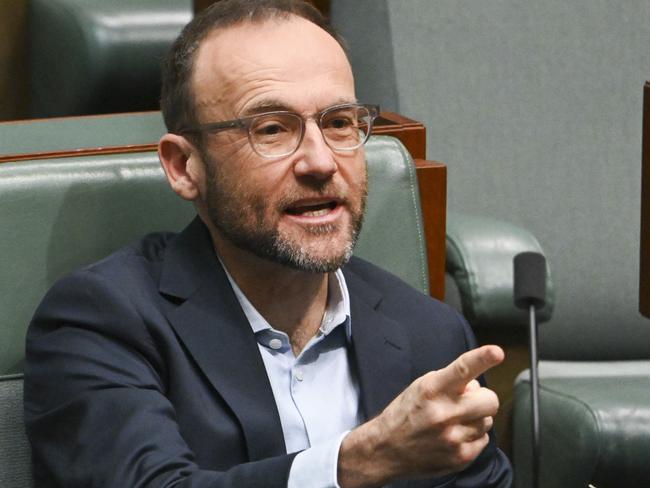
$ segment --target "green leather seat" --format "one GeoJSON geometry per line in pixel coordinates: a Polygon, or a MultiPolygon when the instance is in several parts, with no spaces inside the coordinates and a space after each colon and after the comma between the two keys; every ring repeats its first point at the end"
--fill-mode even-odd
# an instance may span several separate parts
{"type": "MultiPolygon", "coordinates": [[[[540,488],[558,487],[577,488],[592,485],[598,488],[641,487],[650,486],[650,466],[647,461],[650,448],[650,361],[540,361],[540,407],[541,441],[540,488]]],[[[515,386],[514,445],[515,486],[521,488],[532,486],[532,472],[530,404],[530,388],[528,373],[524,372],[518,378],[515,386]]]]}
{"type": "MultiPolygon", "coordinates": [[[[540,365],[540,395],[541,443],[540,488],[585,488],[590,484],[598,488],[650,486],[650,466],[647,461],[650,450],[650,360],[592,361],[541,360],[540,365]]],[[[504,222],[450,212],[447,219],[447,273],[452,278],[447,289],[448,301],[460,308],[474,327],[514,327],[527,325],[527,312],[515,308],[513,304],[513,256],[519,252],[528,251],[543,252],[536,239],[525,230],[504,222]]],[[[515,470],[515,488],[528,488],[532,487],[532,437],[529,371],[525,370],[516,378],[514,395],[513,462],[515,470]]],[[[539,323],[550,319],[555,303],[555,295],[549,272],[547,282],[547,306],[538,313],[539,323]]],[[[578,342],[575,347],[577,358],[583,349],[578,342]]]]}
{"type": "MultiPolygon", "coordinates": [[[[24,437],[20,394],[22,365],[25,332],[32,313],[47,289],[64,274],[78,267],[101,258],[115,249],[152,231],[179,230],[194,216],[193,206],[179,199],[168,187],[155,152],[70,157],[0,164],[0,227],[6,230],[0,242],[0,364],[0,418],[7,420],[0,424],[0,485],[4,488],[21,488],[29,486],[28,446],[24,437]]],[[[389,137],[372,137],[366,149],[369,171],[369,197],[364,229],[360,237],[356,253],[394,272],[423,292],[428,292],[427,266],[415,169],[409,154],[397,140],[389,137]]],[[[118,141],[134,131],[132,116],[143,122],[140,115],[122,115],[103,119],[77,119],[80,133],[88,134],[87,140],[79,139],[79,146],[94,147],[103,140],[118,141]],[[97,123],[97,133],[88,128],[97,123]]],[[[57,147],[58,135],[75,129],[73,120],[30,123],[0,127],[0,142],[3,130],[11,128],[11,138],[45,138],[57,147]]],[[[141,131],[163,130],[159,114],[151,114],[143,123],[141,131]]]]}
{"type": "Polygon", "coordinates": [[[160,89],[159,61],[182,28],[192,17],[193,7],[192,0],[29,0],[29,25],[31,108],[32,117],[91,114],[157,109],[160,89]]]}
{"type": "MultiPolygon", "coordinates": [[[[528,312],[516,308],[513,301],[514,287],[514,277],[513,260],[515,255],[522,252],[536,252],[544,255],[544,251],[535,237],[527,230],[513,224],[495,219],[449,212],[447,216],[446,233],[446,273],[449,277],[446,284],[446,301],[462,311],[464,316],[474,328],[498,328],[509,329],[528,325],[528,312]]],[[[538,318],[541,322],[550,320],[554,307],[554,291],[548,263],[547,264],[547,295],[546,306],[539,311],[538,318]]]]}

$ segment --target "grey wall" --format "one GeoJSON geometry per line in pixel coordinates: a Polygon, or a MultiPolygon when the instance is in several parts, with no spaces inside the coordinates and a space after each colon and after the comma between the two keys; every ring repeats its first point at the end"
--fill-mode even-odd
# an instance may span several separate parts
{"type": "Polygon", "coordinates": [[[449,210],[501,218],[530,229],[538,238],[548,255],[556,287],[557,303],[554,319],[541,331],[542,351],[546,356],[571,357],[579,349],[584,357],[650,357],[650,321],[638,315],[638,275],[642,91],[644,81],[650,78],[650,3],[646,0],[529,0],[378,0],[357,2],[334,0],[334,20],[342,29],[353,47],[375,45],[375,58],[390,58],[379,63],[372,55],[351,56],[357,74],[359,98],[372,101],[382,98],[406,115],[424,122],[428,130],[428,158],[443,161],[449,166],[448,202],[449,210]],[[392,67],[383,77],[378,68],[392,67]],[[393,41],[388,49],[386,45],[385,34],[393,41]],[[372,18],[372,29],[365,23],[372,18]]]}
{"type": "Polygon", "coordinates": [[[365,103],[381,104],[382,110],[399,111],[393,42],[388,5],[384,0],[331,0],[331,21],[344,36],[348,44],[350,60],[355,73],[355,83],[359,100],[365,103]]]}

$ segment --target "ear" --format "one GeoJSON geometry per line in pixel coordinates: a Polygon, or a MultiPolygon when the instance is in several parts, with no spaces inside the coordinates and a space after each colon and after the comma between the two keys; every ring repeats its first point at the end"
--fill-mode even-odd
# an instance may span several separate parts
{"type": "Polygon", "coordinates": [[[192,201],[197,199],[201,195],[204,182],[204,175],[203,164],[195,147],[186,139],[179,135],[167,133],[160,140],[158,146],[158,153],[160,161],[169,183],[173,191],[178,194],[181,198],[192,201]]]}

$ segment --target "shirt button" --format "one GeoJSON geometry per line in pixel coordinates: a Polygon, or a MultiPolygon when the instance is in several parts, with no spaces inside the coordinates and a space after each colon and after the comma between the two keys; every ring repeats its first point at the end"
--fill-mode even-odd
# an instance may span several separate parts
{"type": "Polygon", "coordinates": [[[295,378],[299,381],[303,381],[304,377],[303,372],[300,370],[295,370],[294,375],[295,373],[295,378]]]}
{"type": "Polygon", "coordinates": [[[274,338],[269,341],[269,346],[271,349],[278,350],[282,347],[282,342],[281,340],[277,338],[274,338]]]}

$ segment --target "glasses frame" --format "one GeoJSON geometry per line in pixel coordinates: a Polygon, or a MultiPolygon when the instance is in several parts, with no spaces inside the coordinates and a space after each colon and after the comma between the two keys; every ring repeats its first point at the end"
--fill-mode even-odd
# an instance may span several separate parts
{"type": "Polygon", "coordinates": [[[374,121],[379,115],[380,110],[379,105],[369,104],[347,103],[331,106],[321,111],[305,117],[293,111],[285,110],[265,112],[233,120],[218,122],[210,122],[184,128],[179,131],[179,135],[209,133],[215,134],[222,131],[234,129],[238,129],[245,130],[251,147],[259,156],[270,159],[277,158],[286,157],[296,152],[300,146],[304,138],[306,122],[310,119],[316,121],[324,141],[334,151],[353,151],[364,145],[367,141],[372,132],[374,121]],[[257,150],[252,138],[250,127],[257,118],[272,115],[280,115],[283,114],[289,115],[297,117],[301,121],[300,130],[300,135],[295,146],[292,150],[281,154],[269,156],[261,153],[257,150]],[[369,112],[368,130],[364,139],[354,146],[347,148],[335,148],[330,144],[323,131],[322,123],[324,116],[333,111],[339,110],[345,108],[364,108],[369,112]]]}

